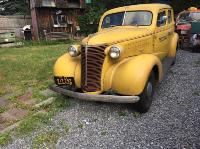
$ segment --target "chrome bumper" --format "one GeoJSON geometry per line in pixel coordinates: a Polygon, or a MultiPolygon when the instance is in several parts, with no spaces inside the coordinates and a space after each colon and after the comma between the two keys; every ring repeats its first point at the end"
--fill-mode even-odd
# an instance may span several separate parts
{"type": "Polygon", "coordinates": [[[139,101],[140,99],[140,97],[138,96],[124,96],[110,95],[106,95],[98,94],[100,95],[94,94],[81,93],[68,90],[60,87],[56,85],[53,85],[49,87],[51,90],[64,95],[78,99],[89,101],[98,101],[103,102],[120,103],[135,103],[139,101]]]}

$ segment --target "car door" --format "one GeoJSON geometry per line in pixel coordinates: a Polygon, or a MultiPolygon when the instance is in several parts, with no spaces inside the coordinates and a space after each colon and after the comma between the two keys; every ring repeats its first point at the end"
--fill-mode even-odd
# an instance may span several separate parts
{"type": "Polygon", "coordinates": [[[157,22],[155,31],[154,40],[155,44],[154,45],[154,51],[157,56],[161,59],[163,59],[166,55],[168,51],[169,43],[169,33],[168,35],[169,30],[167,20],[168,20],[167,13],[167,9],[163,9],[159,11],[157,18],[157,22]]]}

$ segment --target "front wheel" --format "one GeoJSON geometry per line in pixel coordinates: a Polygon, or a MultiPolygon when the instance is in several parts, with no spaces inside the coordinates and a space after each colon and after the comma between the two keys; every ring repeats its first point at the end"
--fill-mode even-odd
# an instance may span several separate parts
{"type": "Polygon", "coordinates": [[[141,113],[145,113],[149,110],[152,103],[153,97],[154,92],[156,83],[155,74],[153,70],[150,74],[149,78],[143,91],[140,95],[140,100],[136,103],[136,107],[137,111],[141,113]]]}

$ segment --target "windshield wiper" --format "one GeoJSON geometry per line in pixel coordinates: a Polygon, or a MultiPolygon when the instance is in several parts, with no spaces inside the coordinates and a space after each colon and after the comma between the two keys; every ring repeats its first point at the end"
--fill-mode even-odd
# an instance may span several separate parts
{"type": "Polygon", "coordinates": [[[110,27],[116,27],[118,25],[110,25],[110,27]]]}

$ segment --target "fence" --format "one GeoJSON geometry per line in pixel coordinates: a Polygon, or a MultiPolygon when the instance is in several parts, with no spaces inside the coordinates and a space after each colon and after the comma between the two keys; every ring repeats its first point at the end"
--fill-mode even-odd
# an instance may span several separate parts
{"type": "Polygon", "coordinates": [[[0,33],[7,32],[15,32],[16,37],[19,38],[23,38],[23,35],[22,30],[25,25],[31,25],[31,17],[29,16],[20,15],[6,16],[1,16],[0,14],[0,33]]]}

